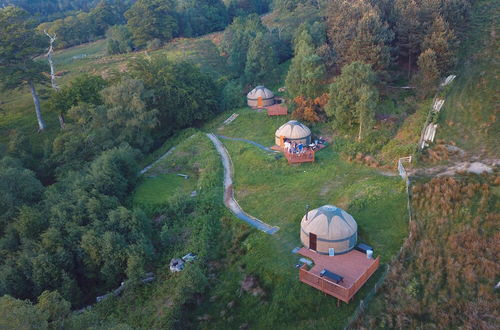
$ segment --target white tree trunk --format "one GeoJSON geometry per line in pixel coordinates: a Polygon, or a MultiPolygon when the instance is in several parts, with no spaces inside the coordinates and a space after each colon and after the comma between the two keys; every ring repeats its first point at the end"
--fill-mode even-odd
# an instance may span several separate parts
{"type": "Polygon", "coordinates": [[[360,117],[359,131],[358,136],[358,142],[361,142],[362,140],[363,130],[362,132],[363,128],[363,123],[364,119],[361,115],[360,117]]]}
{"type": "Polygon", "coordinates": [[[47,56],[50,67],[51,73],[51,84],[53,89],[58,90],[59,88],[56,83],[55,80],[55,70],[52,57],[53,51],[53,43],[54,43],[56,39],[56,35],[54,34],[53,36],[44,30],[44,33],[49,37],[50,41],[50,46],[48,52],[46,56],[47,56]]]}
{"type": "Polygon", "coordinates": [[[33,81],[28,81],[28,85],[29,85],[32,96],[34,102],[37,119],[39,128],[39,131],[43,131],[46,127],[41,113],[40,103],[33,81]]]}
{"type": "MultiPolygon", "coordinates": [[[[53,43],[55,42],[56,38],[56,34],[52,35],[51,35],[45,30],[44,29],[44,33],[48,36],[50,41],[50,45],[48,51],[49,52],[45,55],[47,56],[50,67],[51,83],[52,88],[57,91],[59,90],[59,87],[56,82],[54,62],[52,57],[53,51],[53,43]]],[[[59,118],[60,128],[63,129],[65,128],[65,123],[63,113],[59,113],[59,118]]]]}

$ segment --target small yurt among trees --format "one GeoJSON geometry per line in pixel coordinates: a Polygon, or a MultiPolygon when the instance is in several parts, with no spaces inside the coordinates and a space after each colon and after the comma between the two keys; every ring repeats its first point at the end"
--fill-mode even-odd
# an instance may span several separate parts
{"type": "Polygon", "coordinates": [[[286,123],[277,129],[275,135],[275,141],[276,145],[282,147],[285,139],[296,143],[307,144],[307,145],[311,143],[311,132],[309,128],[303,124],[295,120],[293,120],[286,123]]]}
{"type": "Polygon", "coordinates": [[[346,253],[350,251],[355,247],[357,240],[357,224],[353,217],[343,210],[335,206],[330,205],[326,205],[310,211],[303,217],[301,224],[301,241],[304,246],[321,254],[328,254],[332,252],[336,255],[346,253]]]}
{"type": "Polygon", "coordinates": [[[247,103],[249,107],[257,108],[269,106],[275,104],[274,96],[273,92],[263,86],[257,86],[251,91],[247,94],[247,103]]]}

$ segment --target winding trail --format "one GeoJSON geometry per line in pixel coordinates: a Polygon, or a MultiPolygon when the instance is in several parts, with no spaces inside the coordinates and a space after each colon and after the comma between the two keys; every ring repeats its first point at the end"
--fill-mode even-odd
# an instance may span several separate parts
{"type": "Polygon", "coordinates": [[[221,135],[217,135],[218,139],[219,138],[236,141],[240,141],[244,142],[249,143],[265,151],[269,152],[278,153],[278,151],[271,149],[260,144],[254,141],[246,139],[240,138],[229,137],[221,135]]]}
{"type": "MultiPolygon", "coordinates": [[[[258,219],[244,212],[238,203],[234,198],[233,181],[232,182],[233,172],[233,168],[231,160],[227,150],[217,136],[211,133],[206,133],[207,137],[211,140],[221,157],[224,169],[224,204],[236,217],[246,222],[257,229],[271,235],[275,233],[279,230],[279,227],[269,225],[258,219]]],[[[242,140],[241,138],[236,140],[242,140]]]]}
{"type": "Polygon", "coordinates": [[[158,163],[164,159],[173,152],[176,148],[175,146],[174,146],[169,149],[169,150],[156,160],[154,162],[147,166],[139,172],[139,175],[141,175],[145,173],[155,166],[158,163]]]}

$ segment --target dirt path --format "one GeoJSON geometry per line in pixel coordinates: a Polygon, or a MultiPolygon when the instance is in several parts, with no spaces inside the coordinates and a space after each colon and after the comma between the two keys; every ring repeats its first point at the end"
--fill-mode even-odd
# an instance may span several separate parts
{"type": "Polygon", "coordinates": [[[271,226],[243,211],[238,203],[234,198],[233,181],[232,182],[233,172],[233,168],[231,160],[227,150],[217,136],[208,132],[207,136],[212,142],[216,148],[218,153],[220,154],[224,169],[224,204],[235,216],[251,225],[252,226],[268,234],[275,234],[279,229],[279,227],[271,226]]]}
{"type": "Polygon", "coordinates": [[[174,151],[176,147],[172,147],[165,153],[159,158],[155,161],[149,165],[147,166],[139,172],[139,175],[141,175],[145,173],[155,166],[156,164],[164,159],[174,151]]]}
{"type": "Polygon", "coordinates": [[[485,173],[483,172],[491,173],[498,167],[500,166],[500,159],[479,159],[471,158],[473,159],[456,161],[452,164],[435,166],[434,167],[422,168],[413,169],[408,171],[408,174],[413,177],[434,176],[438,177],[441,176],[452,176],[458,173],[465,172],[480,174],[485,173]]]}

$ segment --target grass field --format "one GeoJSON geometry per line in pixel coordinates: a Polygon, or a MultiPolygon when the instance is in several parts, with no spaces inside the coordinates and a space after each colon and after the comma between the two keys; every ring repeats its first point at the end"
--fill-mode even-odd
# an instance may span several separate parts
{"type": "MultiPolygon", "coordinates": [[[[326,204],[333,204],[344,208],[358,220],[360,240],[374,246],[383,263],[388,261],[398,250],[407,232],[407,221],[404,188],[399,178],[382,176],[375,170],[344,162],[339,158],[334,145],[319,152],[315,163],[289,166],[284,158],[278,158],[244,142],[223,140],[232,158],[235,171],[234,181],[236,198],[245,211],[280,229],[275,235],[269,236],[249,228],[234,248],[238,255],[229,256],[217,285],[209,292],[217,301],[204,303],[193,313],[193,317],[202,317],[208,314],[212,321],[200,327],[217,328],[225,326],[236,328],[245,323],[256,328],[298,328],[339,328],[343,326],[358,302],[374,283],[380,272],[370,281],[351,304],[336,308],[336,300],[298,282],[298,271],[293,267],[299,257],[291,253],[292,248],[300,246],[299,226],[307,204],[314,208],[326,204]],[[239,285],[245,274],[251,274],[257,277],[266,293],[264,297],[256,297],[240,292],[239,285]],[[226,307],[231,301],[236,302],[229,312],[226,307]],[[318,306],[330,312],[318,314],[318,306]]],[[[251,139],[267,146],[274,144],[274,129],[289,119],[283,117],[273,118],[262,112],[241,108],[237,120],[216,132],[227,136],[251,139]]],[[[222,122],[228,114],[223,114],[218,122],[222,122]]]]}
{"type": "Polygon", "coordinates": [[[456,142],[458,146],[470,152],[487,156],[498,156],[500,149],[498,145],[498,137],[500,133],[499,110],[499,86],[498,82],[500,50],[495,32],[496,32],[499,16],[499,3],[495,1],[484,0],[476,3],[471,19],[469,31],[466,41],[462,43],[462,48],[460,54],[461,61],[457,69],[457,77],[451,85],[450,90],[446,97],[446,101],[441,111],[437,138],[456,142]]]}
{"type": "MultiPolygon", "coordinates": [[[[223,140],[232,158],[235,172],[235,196],[244,210],[270,224],[281,227],[272,237],[252,228],[231,215],[226,216],[227,241],[219,243],[228,247],[225,257],[217,261],[217,274],[202,298],[187,311],[183,318],[190,321],[194,327],[216,329],[223,327],[237,328],[245,323],[254,328],[342,328],[359,301],[369,291],[381,274],[381,269],[376,273],[358,294],[353,302],[336,307],[336,300],[298,281],[298,272],[294,267],[300,257],[290,252],[295,247],[300,246],[299,231],[300,221],[305,211],[306,204],[313,208],[326,204],[333,204],[345,209],[355,217],[359,226],[359,240],[372,245],[384,264],[398,251],[407,232],[406,198],[401,180],[397,177],[389,177],[379,174],[376,170],[344,162],[339,157],[335,143],[317,154],[316,163],[290,166],[283,157],[279,158],[244,142],[223,140]],[[255,296],[241,291],[240,283],[247,274],[255,276],[264,292],[264,296],[255,296]],[[318,306],[329,312],[318,314],[318,306]]],[[[146,178],[136,189],[133,200],[136,205],[146,205],[150,203],[161,203],[178,193],[188,194],[198,180],[200,166],[206,157],[216,155],[215,150],[208,139],[202,133],[181,141],[176,150],[149,173],[158,177],[146,178]],[[178,170],[191,175],[189,180],[174,178],[178,170]]],[[[262,112],[240,108],[238,118],[222,130],[216,130],[230,113],[222,114],[203,129],[234,137],[247,138],[268,146],[274,144],[274,129],[289,119],[283,117],[273,118],[262,112]]],[[[317,125],[312,131],[325,130],[324,125],[317,125]]]]}

